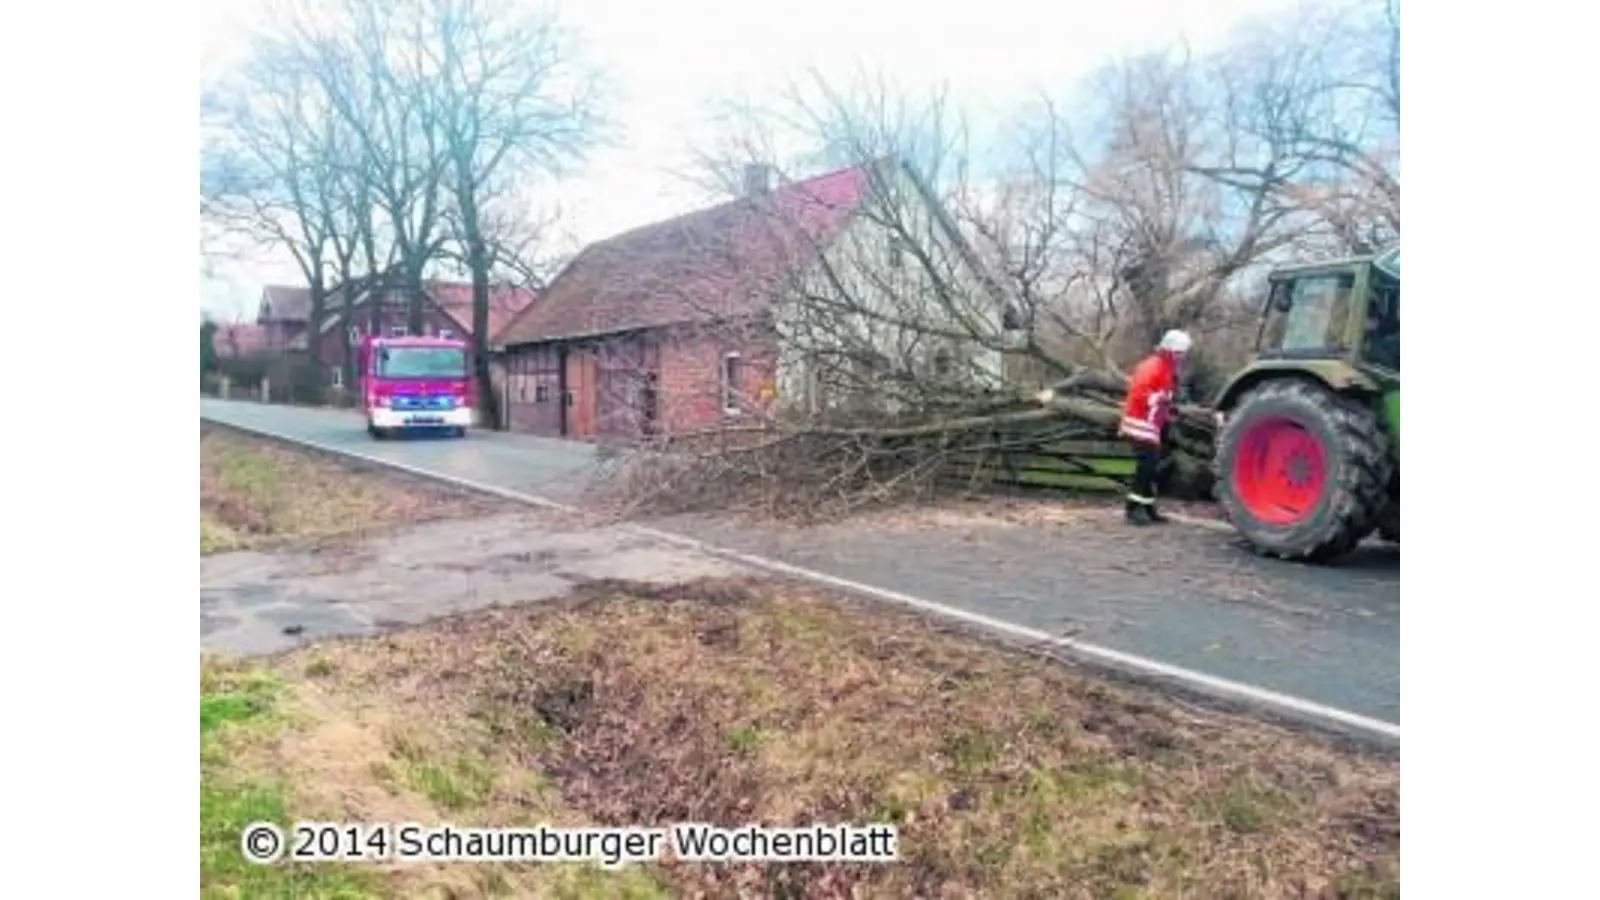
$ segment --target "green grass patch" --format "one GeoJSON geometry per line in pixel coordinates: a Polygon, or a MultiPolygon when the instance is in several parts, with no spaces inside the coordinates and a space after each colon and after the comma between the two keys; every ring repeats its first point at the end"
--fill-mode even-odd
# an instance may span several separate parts
{"type": "Polygon", "coordinates": [[[304,898],[308,900],[343,900],[376,896],[368,874],[345,867],[262,865],[247,862],[240,850],[240,834],[248,824],[268,820],[286,828],[290,823],[283,786],[264,780],[242,777],[234,769],[235,758],[253,740],[270,739],[283,722],[273,713],[281,685],[273,677],[203,666],[200,697],[200,877],[202,898],[304,898]]]}
{"type": "Polygon", "coordinates": [[[200,727],[202,737],[229,723],[244,723],[271,712],[281,688],[280,682],[271,676],[260,673],[225,670],[212,668],[202,668],[200,704],[200,727]]]}
{"type": "Polygon", "coordinates": [[[308,900],[342,900],[377,896],[366,873],[344,867],[259,865],[245,861],[239,846],[241,831],[251,823],[268,820],[286,827],[289,821],[284,794],[280,786],[258,783],[231,783],[224,773],[206,772],[202,767],[200,815],[200,877],[202,898],[304,898],[308,900]]]}

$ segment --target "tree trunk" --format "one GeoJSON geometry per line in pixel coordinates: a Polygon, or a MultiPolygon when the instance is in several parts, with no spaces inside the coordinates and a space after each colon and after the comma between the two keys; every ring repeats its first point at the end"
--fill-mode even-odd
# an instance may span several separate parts
{"type": "Polygon", "coordinates": [[[344,349],[341,360],[341,367],[346,391],[354,392],[356,381],[354,350],[350,336],[353,325],[353,305],[356,289],[352,281],[352,267],[346,262],[340,266],[341,291],[343,296],[338,325],[341,345],[344,349]]]}
{"type": "MultiPolygon", "coordinates": [[[[327,387],[321,359],[320,330],[326,312],[327,292],[325,277],[319,270],[310,287],[310,307],[306,331],[307,357],[315,383],[320,389],[327,387]]],[[[301,382],[297,377],[290,380],[291,401],[295,390],[301,382]]],[[[326,402],[324,397],[317,397],[317,403],[326,402]]]]}
{"type": "Polygon", "coordinates": [[[469,189],[458,191],[463,221],[462,238],[466,247],[473,292],[472,327],[472,354],[475,380],[478,387],[478,407],[483,411],[484,421],[490,428],[502,431],[504,427],[500,407],[491,376],[489,321],[490,288],[489,283],[490,255],[480,230],[474,195],[469,189]]]}
{"type": "Polygon", "coordinates": [[[504,430],[504,424],[498,398],[494,390],[491,371],[489,324],[489,288],[487,266],[480,241],[470,253],[474,258],[472,265],[473,299],[473,324],[472,355],[474,363],[474,376],[478,386],[479,408],[484,410],[484,423],[494,430],[504,430]]]}
{"type": "Polygon", "coordinates": [[[326,301],[326,289],[321,283],[313,283],[310,288],[310,304],[307,325],[307,349],[308,357],[313,365],[320,364],[320,348],[313,338],[320,325],[321,319],[325,313],[326,301]]]}

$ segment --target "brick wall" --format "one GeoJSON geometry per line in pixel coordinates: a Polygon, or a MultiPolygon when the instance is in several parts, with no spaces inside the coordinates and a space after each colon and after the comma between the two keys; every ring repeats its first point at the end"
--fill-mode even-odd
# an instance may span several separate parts
{"type": "MultiPolygon", "coordinates": [[[[568,414],[568,437],[631,441],[648,436],[677,434],[714,428],[723,423],[736,423],[765,405],[762,388],[772,384],[776,350],[770,332],[756,331],[670,329],[618,337],[601,341],[576,341],[567,343],[568,363],[582,356],[594,359],[592,377],[576,388],[587,396],[572,398],[573,405],[586,404],[593,417],[568,414]],[[740,413],[731,415],[725,408],[724,365],[728,353],[737,353],[733,396],[740,413]],[[579,433],[581,423],[590,423],[589,433],[579,433]],[[646,414],[653,397],[655,417],[646,414]]],[[[561,435],[559,346],[554,342],[519,348],[506,354],[509,425],[515,431],[554,436],[561,435]]]]}
{"type": "Polygon", "coordinates": [[[736,423],[765,405],[761,397],[763,386],[771,383],[774,375],[775,345],[771,335],[751,332],[742,335],[681,333],[661,344],[660,385],[663,427],[666,433],[677,434],[713,428],[724,423],[736,423]],[[724,375],[725,360],[730,352],[738,355],[733,367],[735,378],[732,401],[742,414],[732,414],[725,408],[724,375]]]}

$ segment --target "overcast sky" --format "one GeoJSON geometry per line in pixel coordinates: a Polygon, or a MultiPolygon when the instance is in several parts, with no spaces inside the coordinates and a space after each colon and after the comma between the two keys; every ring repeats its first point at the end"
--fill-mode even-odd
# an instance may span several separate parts
{"type": "MultiPolygon", "coordinates": [[[[827,78],[844,80],[863,67],[910,88],[946,83],[953,99],[980,118],[985,111],[1009,107],[1043,87],[1057,94],[1115,55],[1183,38],[1202,46],[1219,38],[1245,18],[1291,5],[1289,0],[1135,0],[1093,5],[1016,0],[951,3],[928,0],[912,3],[851,0],[570,0],[558,3],[563,21],[583,35],[590,59],[605,69],[617,101],[613,112],[625,132],[618,146],[601,152],[556,191],[569,241],[586,242],[686,211],[704,202],[704,192],[685,182],[690,150],[708,142],[707,105],[734,92],[755,95],[777,90],[795,73],[814,67],[827,78]]],[[[298,272],[286,255],[260,252],[247,259],[214,260],[202,276],[202,307],[227,318],[249,314],[264,282],[300,283],[298,272]]],[[[241,58],[266,5],[260,0],[210,0],[202,5],[202,79],[241,58]]]]}

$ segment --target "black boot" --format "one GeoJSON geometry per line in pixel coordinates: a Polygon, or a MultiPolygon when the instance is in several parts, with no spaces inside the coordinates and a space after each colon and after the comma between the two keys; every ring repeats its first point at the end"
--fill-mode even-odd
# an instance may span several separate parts
{"type": "Polygon", "coordinates": [[[1129,500],[1125,504],[1125,517],[1128,524],[1136,526],[1146,526],[1153,523],[1148,505],[1129,500]]]}
{"type": "Polygon", "coordinates": [[[1146,514],[1151,524],[1164,524],[1170,522],[1170,519],[1160,513],[1156,505],[1152,504],[1145,507],[1146,514]]]}

